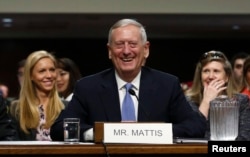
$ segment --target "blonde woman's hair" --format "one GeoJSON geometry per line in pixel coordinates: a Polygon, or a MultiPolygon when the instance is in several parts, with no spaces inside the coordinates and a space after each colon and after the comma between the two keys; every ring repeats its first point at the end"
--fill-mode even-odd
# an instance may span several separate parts
{"type": "MultiPolygon", "coordinates": [[[[48,58],[52,60],[55,65],[55,69],[56,67],[56,60],[54,56],[50,53],[46,51],[42,50],[38,51],[36,51],[32,53],[27,57],[24,68],[24,77],[23,84],[20,91],[19,97],[19,101],[17,107],[15,110],[14,116],[19,119],[20,126],[22,130],[26,133],[29,133],[29,129],[35,129],[38,127],[40,120],[40,116],[38,108],[39,104],[40,106],[39,102],[38,97],[37,98],[35,87],[31,79],[32,72],[34,67],[39,60],[44,58],[48,58]]],[[[50,97],[49,102],[46,109],[46,122],[44,126],[44,128],[50,128],[64,107],[64,105],[59,96],[56,88],[56,84],[55,84],[49,96],[50,97]]]]}
{"type": "Polygon", "coordinates": [[[232,97],[233,95],[237,93],[237,87],[234,80],[233,75],[231,64],[224,53],[219,51],[212,50],[203,54],[196,66],[195,72],[193,80],[193,83],[190,89],[185,93],[186,95],[189,99],[199,105],[203,97],[203,92],[204,88],[202,84],[201,75],[203,67],[209,63],[213,61],[217,61],[223,64],[224,70],[228,78],[227,87],[223,94],[227,95],[228,97],[232,97]]]}

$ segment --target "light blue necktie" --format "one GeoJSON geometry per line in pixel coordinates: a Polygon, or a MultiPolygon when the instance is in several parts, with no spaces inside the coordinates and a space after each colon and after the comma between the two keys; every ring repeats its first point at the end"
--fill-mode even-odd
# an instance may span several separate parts
{"type": "Polygon", "coordinates": [[[128,83],[125,85],[126,91],[126,93],[123,101],[122,108],[122,121],[136,121],[135,114],[135,110],[133,101],[131,96],[129,92],[129,88],[130,89],[132,88],[132,84],[128,83]]]}

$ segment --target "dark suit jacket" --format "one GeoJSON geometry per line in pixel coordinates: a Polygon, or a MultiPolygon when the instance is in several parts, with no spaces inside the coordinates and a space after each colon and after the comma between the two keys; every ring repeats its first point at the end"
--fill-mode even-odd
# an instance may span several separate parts
{"type": "MultiPolygon", "coordinates": [[[[166,122],[173,123],[173,136],[184,137],[203,137],[206,129],[206,122],[205,118],[199,115],[198,112],[193,111],[188,103],[180,86],[178,78],[172,75],[155,70],[147,67],[143,67],[141,72],[140,89],[139,88],[138,122],[166,122]]],[[[51,128],[51,136],[53,140],[63,140],[63,118],[68,117],[79,117],[81,122],[81,129],[80,133],[82,142],[83,138],[83,132],[90,128],[92,128],[95,122],[120,122],[121,120],[120,104],[119,99],[118,89],[115,77],[115,69],[109,69],[91,76],[84,77],[77,82],[72,100],[69,103],[68,107],[59,117],[51,128]]]]}
{"type": "Polygon", "coordinates": [[[1,94],[0,95],[0,141],[8,141],[15,140],[16,138],[17,133],[15,129],[15,125],[12,122],[12,120],[9,114],[8,115],[9,109],[9,107],[7,103],[6,105],[6,100],[3,98],[1,94]]]}

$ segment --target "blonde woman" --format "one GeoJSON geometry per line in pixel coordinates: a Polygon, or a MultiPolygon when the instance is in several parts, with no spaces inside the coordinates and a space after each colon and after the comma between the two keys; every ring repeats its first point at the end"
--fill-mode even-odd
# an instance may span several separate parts
{"type": "Polygon", "coordinates": [[[25,63],[24,72],[24,78],[19,97],[19,101],[16,102],[11,108],[11,113],[16,120],[18,128],[17,129],[19,133],[19,140],[32,140],[51,141],[50,134],[50,128],[53,123],[59,115],[64,108],[64,105],[58,94],[56,86],[56,79],[57,75],[56,70],[56,60],[54,56],[46,51],[40,50],[32,53],[28,56],[25,63]]]}
{"type": "Polygon", "coordinates": [[[210,101],[220,96],[225,95],[230,98],[235,97],[240,105],[240,118],[239,133],[238,140],[250,140],[250,134],[249,136],[250,126],[250,120],[249,122],[250,117],[249,98],[245,95],[238,92],[233,77],[233,73],[231,65],[229,61],[223,52],[217,51],[212,50],[203,54],[200,59],[200,60],[197,64],[195,72],[192,86],[186,93],[187,98],[193,109],[201,113],[208,121],[207,129],[205,137],[208,138],[210,137],[209,119],[209,115],[210,101]]]}

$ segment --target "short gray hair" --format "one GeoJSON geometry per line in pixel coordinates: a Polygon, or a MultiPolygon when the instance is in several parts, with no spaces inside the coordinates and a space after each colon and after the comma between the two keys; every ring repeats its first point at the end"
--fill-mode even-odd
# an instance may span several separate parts
{"type": "Polygon", "coordinates": [[[136,19],[122,19],[118,21],[110,28],[108,38],[108,43],[112,43],[111,42],[112,31],[117,28],[129,25],[133,25],[139,28],[140,28],[141,32],[141,36],[143,44],[144,42],[145,44],[147,40],[147,36],[146,31],[143,25],[135,20],[136,19]]]}

